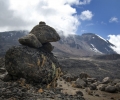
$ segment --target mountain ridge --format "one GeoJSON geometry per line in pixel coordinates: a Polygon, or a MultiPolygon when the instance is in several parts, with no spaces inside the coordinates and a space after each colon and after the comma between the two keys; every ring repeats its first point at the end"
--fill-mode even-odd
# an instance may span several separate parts
{"type": "MultiPolygon", "coordinates": [[[[99,36],[93,33],[85,33],[81,35],[68,35],[67,37],[60,33],[61,40],[55,43],[53,41],[52,44],[54,47],[53,53],[56,55],[67,56],[91,56],[95,55],[112,54],[117,54],[111,47],[111,46],[115,46],[107,40],[106,40],[99,36]]],[[[18,41],[18,37],[19,38],[29,33],[30,32],[26,31],[22,30],[23,31],[12,31],[0,32],[0,55],[4,55],[5,53],[11,46],[20,45],[18,41]]]]}

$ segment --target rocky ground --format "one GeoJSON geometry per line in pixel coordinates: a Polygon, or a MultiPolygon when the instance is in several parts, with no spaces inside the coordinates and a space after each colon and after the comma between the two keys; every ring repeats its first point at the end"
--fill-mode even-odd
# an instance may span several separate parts
{"type": "Polygon", "coordinates": [[[110,58],[110,60],[105,58],[106,59],[101,58],[103,59],[99,59],[98,57],[75,57],[77,58],[73,57],[75,58],[71,57],[58,57],[58,59],[60,63],[62,69],[65,73],[69,73],[73,76],[77,76],[81,73],[84,72],[91,76],[92,77],[94,77],[100,80],[101,80],[105,77],[108,77],[106,76],[113,78],[113,79],[115,78],[119,78],[120,80],[120,59],[116,59],[115,57],[115,60],[110,58]]]}
{"type": "Polygon", "coordinates": [[[120,92],[115,93],[111,93],[99,90],[100,85],[99,84],[95,90],[93,90],[88,87],[82,88],[78,88],[74,87],[72,83],[71,82],[67,82],[63,79],[64,80],[59,79],[61,80],[58,80],[59,87],[60,85],[62,89],[63,88],[62,92],[65,94],[74,95],[78,94],[76,95],[80,94],[83,95],[84,99],[87,100],[120,100],[120,92]]]}
{"type": "MultiPolygon", "coordinates": [[[[83,100],[85,99],[81,96],[83,95],[72,95],[66,94],[61,91],[64,89],[59,86],[55,88],[49,88],[49,87],[45,89],[40,88],[39,84],[33,85],[29,83],[23,78],[21,78],[16,80],[12,80],[6,81],[6,78],[5,78],[8,73],[6,71],[4,61],[5,63],[5,59],[4,58],[0,58],[0,100],[83,100]]],[[[9,78],[8,76],[7,79],[9,78]]]]}
{"type": "MultiPolygon", "coordinates": [[[[65,72],[63,76],[58,79],[56,88],[51,88],[43,89],[38,86],[40,85],[35,85],[35,86],[30,84],[23,78],[18,79],[13,81],[5,81],[4,78],[7,74],[4,63],[4,58],[0,58],[0,100],[120,100],[120,79],[118,74],[118,78],[113,80],[111,76],[111,74],[110,77],[108,73],[107,77],[108,75],[109,77],[104,78],[102,81],[100,81],[96,78],[94,74],[79,73],[79,76],[76,77],[77,74],[74,74],[77,72],[72,71],[72,74],[67,72],[70,72],[70,69],[66,71],[63,72],[65,72]],[[90,76],[93,75],[92,77],[90,76]]],[[[68,65],[67,65],[69,69],[69,65],[70,64],[74,63],[73,62],[77,64],[73,66],[80,65],[76,62],[76,58],[73,58],[69,60],[69,63],[64,63],[64,65],[68,64],[68,65]]],[[[83,60],[79,62],[81,62],[83,61],[82,65],[85,64],[89,65],[90,61],[89,63],[83,62],[87,60],[94,62],[92,59],[88,58],[79,58],[79,60],[83,60]]],[[[59,59],[60,63],[63,61],[67,62],[68,61],[68,57],[67,59],[59,59]]],[[[120,60],[118,60],[114,62],[114,64],[119,61],[120,60]]],[[[103,63],[103,61],[99,61],[98,63],[103,63]]],[[[119,66],[119,63],[116,64],[118,64],[118,66],[114,68],[120,67],[119,66]]],[[[101,74],[102,77],[104,77],[104,74],[101,74]]],[[[109,60],[108,62],[111,64],[111,63],[109,60]]],[[[83,70],[82,67],[81,70],[83,70]]],[[[88,73],[90,73],[89,70],[88,73]]],[[[112,69],[111,67],[110,69],[112,69]]],[[[62,70],[64,70],[63,68],[62,70]]],[[[106,70],[108,70],[107,68],[106,70]]],[[[104,71],[103,69],[102,71],[104,71]]],[[[114,77],[116,77],[115,75],[114,77]]],[[[77,59],[78,61],[78,58],[77,59]]],[[[92,68],[91,69],[92,71],[92,68]]],[[[97,77],[97,74],[96,75],[97,77]]]]}

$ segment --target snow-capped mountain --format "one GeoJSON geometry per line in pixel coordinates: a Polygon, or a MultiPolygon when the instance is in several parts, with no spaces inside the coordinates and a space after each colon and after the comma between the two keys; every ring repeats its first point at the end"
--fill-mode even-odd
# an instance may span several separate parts
{"type": "MultiPolygon", "coordinates": [[[[114,45],[110,43],[110,42],[95,34],[91,33],[84,33],[86,34],[78,35],[70,35],[66,37],[62,34],[60,34],[61,40],[57,42],[53,42],[52,44],[54,47],[53,53],[57,54],[55,55],[70,56],[89,56],[105,54],[116,54],[116,53],[111,47],[111,46],[115,46],[114,45]]],[[[19,38],[29,33],[28,31],[11,31],[7,32],[0,32],[0,56],[5,54],[6,50],[8,50],[11,46],[16,45],[20,45],[18,41],[18,37],[19,38]]]]}
{"type": "Polygon", "coordinates": [[[94,55],[109,54],[113,54],[117,53],[110,47],[115,46],[112,44],[107,40],[106,40],[99,36],[95,34],[91,33],[87,33],[83,34],[81,36],[79,35],[70,35],[66,37],[62,35],[61,36],[61,40],[56,43],[53,43],[54,47],[55,45],[54,53],[55,51],[57,55],[58,52],[64,55],[66,54],[67,55],[72,54],[70,55],[83,56],[90,56],[94,55]]]}

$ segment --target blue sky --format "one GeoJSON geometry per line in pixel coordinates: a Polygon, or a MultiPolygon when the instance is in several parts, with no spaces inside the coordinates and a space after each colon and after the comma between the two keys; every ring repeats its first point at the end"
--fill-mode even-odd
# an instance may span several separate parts
{"type": "Polygon", "coordinates": [[[108,38],[107,36],[111,34],[118,35],[116,34],[120,34],[120,10],[119,12],[120,4],[120,0],[91,0],[90,4],[87,5],[83,5],[79,7],[80,6],[74,6],[76,9],[78,14],[79,13],[80,13],[85,10],[88,10],[92,12],[93,16],[91,20],[86,20],[81,22],[81,26],[79,26],[77,33],[77,34],[81,34],[83,32],[89,32],[101,35],[103,37],[106,39],[108,38]],[[110,22],[110,18],[112,20],[113,18],[113,21],[110,22]],[[116,21],[115,19],[116,17],[116,21]]]}

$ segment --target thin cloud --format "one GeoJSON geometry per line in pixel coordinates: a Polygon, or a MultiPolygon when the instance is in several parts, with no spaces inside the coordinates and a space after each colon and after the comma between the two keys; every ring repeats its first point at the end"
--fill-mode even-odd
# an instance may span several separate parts
{"type": "Polygon", "coordinates": [[[116,52],[120,54],[120,35],[109,35],[109,37],[108,35],[109,39],[107,39],[117,47],[112,47],[116,52]]]}
{"type": "Polygon", "coordinates": [[[117,23],[118,22],[118,18],[116,17],[112,17],[109,21],[110,23],[115,22],[117,23]]]}
{"type": "Polygon", "coordinates": [[[15,30],[22,30],[20,29],[31,30],[37,23],[38,25],[39,21],[45,21],[46,23],[47,24],[59,30],[62,30],[65,34],[66,35],[71,34],[75,34],[77,30],[77,28],[80,24],[79,18],[76,9],[71,5],[85,5],[90,3],[92,1],[90,0],[54,0],[5,0],[0,0],[0,10],[1,8],[2,12],[0,12],[0,19],[2,22],[2,24],[0,26],[0,31],[15,30]],[[1,6],[4,5],[6,6],[1,6]]]}
{"type": "Polygon", "coordinates": [[[81,5],[85,5],[90,3],[92,1],[90,0],[82,0],[84,1],[80,1],[79,4],[81,5]]]}
{"type": "Polygon", "coordinates": [[[87,31],[88,30],[81,30],[81,33],[83,33],[87,31]]]}
{"type": "Polygon", "coordinates": [[[88,10],[84,10],[86,11],[81,12],[80,17],[80,19],[84,21],[87,20],[91,20],[93,16],[92,12],[88,10]]]}
{"type": "Polygon", "coordinates": [[[106,25],[108,24],[102,21],[101,24],[106,25]]]}
{"type": "Polygon", "coordinates": [[[85,26],[93,26],[95,24],[91,23],[89,23],[85,26]]]}

